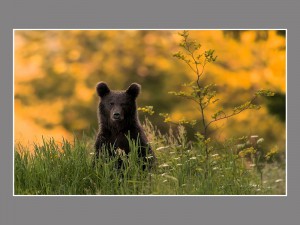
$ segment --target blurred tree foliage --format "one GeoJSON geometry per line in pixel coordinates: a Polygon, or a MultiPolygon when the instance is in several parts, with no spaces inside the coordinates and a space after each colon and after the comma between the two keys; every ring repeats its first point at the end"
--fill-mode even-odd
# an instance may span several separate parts
{"type": "MultiPolygon", "coordinates": [[[[182,83],[187,83],[194,80],[194,74],[172,57],[173,52],[178,51],[179,36],[176,30],[20,30],[16,30],[14,36],[14,80],[15,102],[15,140],[21,140],[21,136],[26,140],[31,140],[34,136],[38,138],[43,135],[56,136],[67,136],[73,132],[89,132],[97,129],[97,117],[96,112],[98,99],[95,92],[95,86],[98,81],[106,81],[112,89],[126,89],[131,82],[139,82],[142,86],[142,93],[138,99],[138,104],[141,108],[152,104],[156,113],[148,117],[163,132],[167,130],[168,126],[158,114],[172,112],[170,116],[175,120],[180,120],[184,117],[192,120],[198,118],[201,113],[192,105],[167,93],[172,90],[180,90],[182,83]]],[[[236,136],[257,134],[266,139],[271,146],[277,145],[283,150],[285,146],[285,103],[286,81],[286,38],[284,30],[220,31],[216,30],[202,31],[192,30],[189,35],[208,49],[214,49],[218,56],[218,62],[206,68],[203,82],[216,83],[219,91],[230,102],[223,102],[222,108],[226,109],[243,102],[258,89],[270,89],[278,94],[278,99],[272,98],[272,102],[268,102],[269,110],[262,108],[259,112],[247,113],[240,117],[228,120],[226,126],[219,124],[216,135],[220,138],[231,136],[236,136]]],[[[195,128],[188,127],[191,138],[195,128]]],[[[142,120],[144,115],[140,112],[142,120]]]]}

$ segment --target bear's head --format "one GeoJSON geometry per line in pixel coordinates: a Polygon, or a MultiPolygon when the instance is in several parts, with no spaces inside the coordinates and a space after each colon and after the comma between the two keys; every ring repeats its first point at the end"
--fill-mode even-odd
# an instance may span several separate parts
{"type": "Polygon", "coordinates": [[[136,99],[140,92],[141,87],[138,83],[133,83],[129,86],[127,90],[123,91],[114,91],[110,90],[107,84],[103,82],[99,82],[96,87],[97,93],[101,100],[99,105],[99,109],[100,117],[105,120],[109,120],[109,122],[114,123],[119,123],[127,120],[131,120],[136,117],[137,113],[136,99]]]}

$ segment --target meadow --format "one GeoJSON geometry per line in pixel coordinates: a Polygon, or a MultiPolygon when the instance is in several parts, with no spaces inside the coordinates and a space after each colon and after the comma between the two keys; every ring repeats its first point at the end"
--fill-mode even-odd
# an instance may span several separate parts
{"type": "Polygon", "coordinates": [[[19,195],[286,195],[286,34],[284,30],[200,30],[182,31],[168,30],[104,31],[100,30],[90,31],[24,31],[20,30],[15,32],[15,63],[14,88],[15,92],[14,105],[15,142],[14,155],[14,194],[19,195]],[[120,155],[112,159],[104,153],[94,164],[94,152],[95,132],[89,132],[97,128],[97,104],[98,100],[94,86],[100,81],[106,81],[115,90],[124,90],[125,85],[136,82],[142,85],[142,93],[137,101],[143,120],[144,129],[157,158],[155,166],[146,170],[141,169],[146,166],[137,156],[138,143],[130,141],[131,152],[128,156],[120,155]],[[116,164],[119,160],[123,160],[123,168],[117,169],[116,164]]]}
{"type": "MultiPolygon", "coordinates": [[[[104,153],[93,167],[94,151],[94,136],[84,135],[79,138],[74,138],[73,142],[66,141],[58,142],[53,139],[44,139],[42,144],[35,144],[32,154],[23,144],[16,144],[14,155],[14,195],[21,195],[285,195],[285,169],[284,163],[279,163],[275,160],[268,161],[256,160],[259,149],[249,148],[238,150],[238,143],[242,139],[234,139],[219,143],[210,143],[210,153],[207,159],[204,142],[199,139],[192,141],[187,141],[186,132],[184,126],[178,126],[175,130],[171,128],[168,134],[162,134],[147,119],[144,126],[157,157],[157,164],[152,169],[142,170],[143,163],[137,156],[138,143],[131,142],[131,153],[127,156],[122,156],[110,158],[104,153]],[[117,169],[116,164],[120,157],[123,161],[123,169],[117,169]]],[[[266,157],[272,158],[276,154],[268,153],[266,157]]]]}

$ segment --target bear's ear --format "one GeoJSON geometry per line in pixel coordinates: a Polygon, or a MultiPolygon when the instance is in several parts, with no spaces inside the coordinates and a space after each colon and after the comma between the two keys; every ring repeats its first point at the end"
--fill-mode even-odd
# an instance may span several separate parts
{"type": "Polygon", "coordinates": [[[96,87],[97,92],[98,96],[103,97],[108,94],[109,94],[110,90],[107,85],[107,84],[103,82],[99,82],[96,87]]]}
{"type": "Polygon", "coordinates": [[[128,88],[126,91],[126,93],[134,98],[135,98],[139,95],[141,88],[141,86],[140,85],[136,83],[132,83],[128,88]]]}

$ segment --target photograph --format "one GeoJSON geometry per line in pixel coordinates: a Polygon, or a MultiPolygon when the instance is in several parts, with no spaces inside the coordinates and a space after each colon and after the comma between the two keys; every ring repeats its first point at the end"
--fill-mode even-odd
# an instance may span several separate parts
{"type": "Polygon", "coordinates": [[[287,37],[287,29],[75,29],[13,29],[13,196],[213,196],[287,196],[287,37]]]}

